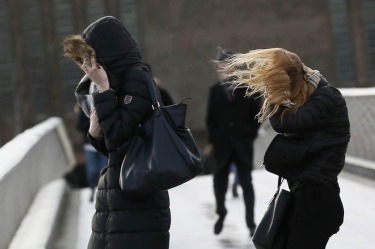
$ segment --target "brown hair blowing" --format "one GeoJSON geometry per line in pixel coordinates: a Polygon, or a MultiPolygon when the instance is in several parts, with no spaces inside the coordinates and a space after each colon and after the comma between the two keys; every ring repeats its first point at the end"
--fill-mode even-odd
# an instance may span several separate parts
{"type": "Polygon", "coordinates": [[[308,98],[308,88],[304,77],[305,73],[303,69],[303,64],[299,56],[291,52],[281,48],[272,48],[268,49],[263,49],[253,50],[243,54],[237,54],[230,57],[223,62],[216,62],[220,69],[221,76],[234,78],[232,83],[239,87],[243,87],[247,88],[247,95],[259,94],[265,98],[263,106],[257,116],[259,122],[274,115],[279,109],[281,103],[275,104],[271,109],[271,105],[267,100],[275,95],[284,94],[286,90],[290,92],[289,99],[296,104],[292,107],[282,111],[282,118],[285,114],[295,112],[301,106],[305,104],[308,98]]]}
{"type": "Polygon", "coordinates": [[[64,38],[64,39],[62,43],[64,48],[64,56],[70,58],[80,66],[82,66],[83,62],[86,61],[91,64],[91,58],[95,58],[95,52],[84,40],[81,35],[69,35],[64,38]]]}

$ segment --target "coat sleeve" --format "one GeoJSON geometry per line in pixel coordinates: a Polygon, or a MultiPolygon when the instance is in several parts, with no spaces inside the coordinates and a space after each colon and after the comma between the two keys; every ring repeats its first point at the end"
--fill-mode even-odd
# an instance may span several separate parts
{"type": "Polygon", "coordinates": [[[213,90],[215,90],[211,88],[209,94],[208,104],[207,109],[206,120],[206,124],[208,131],[209,139],[209,143],[213,143],[215,139],[215,134],[217,130],[217,119],[215,111],[214,95],[213,90]]]}
{"type": "Polygon", "coordinates": [[[108,152],[108,150],[105,143],[104,137],[101,139],[97,139],[93,138],[87,131],[87,135],[89,143],[96,149],[96,151],[107,157],[109,157],[108,152]]]}
{"type": "Polygon", "coordinates": [[[306,132],[310,132],[327,125],[330,122],[332,113],[335,109],[335,101],[329,95],[321,94],[311,97],[306,104],[298,108],[296,112],[289,114],[284,115],[283,120],[281,118],[281,110],[275,115],[270,118],[270,122],[274,130],[279,133],[291,133],[306,132]]]}
{"type": "Polygon", "coordinates": [[[141,123],[149,116],[152,110],[152,105],[145,74],[137,73],[134,75],[130,75],[124,82],[120,93],[117,97],[115,91],[109,90],[95,95],[94,98],[95,107],[97,112],[100,126],[104,133],[109,151],[116,150],[119,148],[133,136],[141,123]]]}

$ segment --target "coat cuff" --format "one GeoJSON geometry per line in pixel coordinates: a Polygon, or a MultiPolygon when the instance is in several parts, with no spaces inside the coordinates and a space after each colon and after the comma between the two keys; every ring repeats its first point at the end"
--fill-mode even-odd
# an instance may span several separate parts
{"type": "Polygon", "coordinates": [[[103,135],[101,139],[97,139],[92,136],[89,132],[87,132],[87,136],[90,143],[92,144],[96,144],[102,142],[103,142],[104,138],[104,137],[103,135]]]}
{"type": "Polygon", "coordinates": [[[98,94],[93,95],[94,103],[96,105],[100,103],[101,103],[112,100],[116,99],[116,94],[114,90],[110,89],[101,93],[96,93],[98,94]]]}
{"type": "Polygon", "coordinates": [[[108,152],[105,142],[104,134],[103,137],[100,139],[95,139],[95,138],[91,136],[89,132],[87,132],[87,136],[90,144],[96,149],[96,151],[107,157],[108,157],[108,152]]]}

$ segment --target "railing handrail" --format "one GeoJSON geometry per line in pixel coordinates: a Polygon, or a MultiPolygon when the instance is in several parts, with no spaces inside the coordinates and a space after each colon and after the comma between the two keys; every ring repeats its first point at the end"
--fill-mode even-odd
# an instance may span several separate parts
{"type": "Polygon", "coordinates": [[[12,140],[0,148],[0,158],[1,162],[0,169],[0,218],[3,222],[0,225],[0,248],[7,248],[25,215],[39,190],[48,183],[63,176],[75,163],[75,159],[72,147],[62,120],[61,118],[52,117],[18,135],[12,140]]]}

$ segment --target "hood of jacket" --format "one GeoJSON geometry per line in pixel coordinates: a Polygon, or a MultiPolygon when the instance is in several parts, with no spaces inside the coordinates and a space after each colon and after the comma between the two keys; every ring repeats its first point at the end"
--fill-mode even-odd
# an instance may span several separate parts
{"type": "MultiPolygon", "coordinates": [[[[88,26],[82,34],[82,37],[85,41],[96,53],[96,59],[99,64],[105,68],[110,84],[111,88],[117,91],[119,88],[123,77],[123,73],[127,67],[138,65],[142,66],[141,62],[142,58],[137,45],[123,24],[117,19],[111,16],[107,16],[99,19],[88,26]]],[[[89,117],[90,114],[93,108],[93,101],[92,94],[98,93],[98,90],[88,77],[85,75],[81,80],[78,85],[75,92],[76,98],[85,114],[89,117]]]]}
{"type": "Polygon", "coordinates": [[[88,45],[93,48],[96,54],[97,62],[104,67],[107,72],[117,73],[125,67],[141,63],[142,58],[137,45],[124,25],[117,19],[111,16],[107,16],[99,19],[88,26],[81,35],[88,45]]]}

